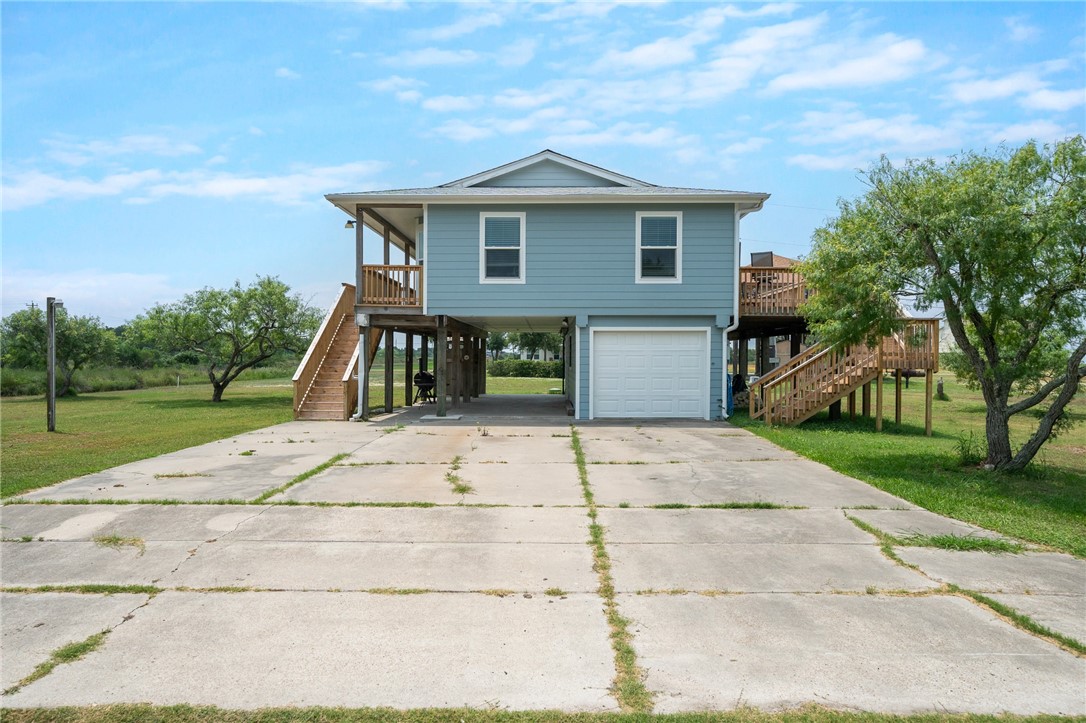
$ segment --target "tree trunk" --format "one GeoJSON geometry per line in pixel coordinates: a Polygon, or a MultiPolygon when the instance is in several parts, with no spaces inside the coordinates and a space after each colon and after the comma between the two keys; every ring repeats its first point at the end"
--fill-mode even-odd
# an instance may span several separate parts
{"type": "Polygon", "coordinates": [[[75,369],[69,369],[65,366],[61,368],[62,372],[61,387],[57,390],[56,395],[58,397],[63,397],[68,395],[71,389],[72,381],[75,369]]]}
{"type": "Polygon", "coordinates": [[[986,439],[988,451],[986,460],[986,464],[998,469],[1003,469],[1011,462],[1012,456],[1009,434],[1008,417],[1005,410],[1005,406],[989,405],[987,409],[986,420],[986,439]]]}
{"type": "Polygon", "coordinates": [[[221,402],[223,393],[227,385],[225,383],[213,382],[213,391],[212,402],[221,402]]]}

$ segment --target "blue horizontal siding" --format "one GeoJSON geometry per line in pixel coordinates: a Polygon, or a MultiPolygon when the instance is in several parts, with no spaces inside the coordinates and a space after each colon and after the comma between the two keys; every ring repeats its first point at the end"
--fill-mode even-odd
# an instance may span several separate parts
{"type": "Polygon", "coordinates": [[[730,314],[733,300],[734,220],[732,205],[633,204],[557,205],[431,205],[428,210],[427,249],[427,297],[429,313],[457,316],[493,316],[498,309],[507,316],[679,314],[684,316],[730,314]],[[635,283],[635,215],[637,211],[683,211],[683,283],[641,284],[635,283]],[[479,284],[479,213],[486,211],[525,211],[526,217],[525,284],[479,284]]]}
{"type": "Polygon", "coordinates": [[[619,184],[580,170],[563,165],[550,160],[544,160],[536,163],[477,184],[475,185],[482,187],[612,187],[619,184]]]}

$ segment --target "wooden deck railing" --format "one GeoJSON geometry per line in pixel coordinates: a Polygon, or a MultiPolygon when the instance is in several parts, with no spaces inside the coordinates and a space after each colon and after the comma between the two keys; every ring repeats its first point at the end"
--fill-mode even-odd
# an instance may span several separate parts
{"type": "Polygon", "coordinates": [[[803,275],[791,267],[760,267],[740,269],[740,315],[761,316],[798,316],[798,307],[805,302],[812,291],[807,287],[803,275]]]}
{"type": "Polygon", "coordinates": [[[325,317],[309,348],[300,363],[293,377],[293,407],[295,414],[299,412],[303,401],[310,388],[329,349],[333,342],[340,327],[346,316],[353,316],[353,309],[355,293],[355,286],[348,284],[342,284],[341,292],[325,317]]]}
{"type": "Polygon", "coordinates": [[[829,349],[817,344],[754,382],[750,388],[750,418],[765,417],[767,424],[800,422],[844,392],[870,380],[883,370],[938,370],[938,319],[908,319],[902,331],[883,338],[881,344],[871,348],[861,344],[841,350],[829,349]]]}
{"type": "Polygon", "coordinates": [[[422,307],[422,265],[362,265],[363,286],[361,301],[362,305],[402,307],[422,307]]]}
{"type": "Polygon", "coordinates": [[[882,366],[887,369],[916,370],[938,370],[939,338],[939,319],[910,319],[902,331],[884,338],[882,344],[882,366]]]}

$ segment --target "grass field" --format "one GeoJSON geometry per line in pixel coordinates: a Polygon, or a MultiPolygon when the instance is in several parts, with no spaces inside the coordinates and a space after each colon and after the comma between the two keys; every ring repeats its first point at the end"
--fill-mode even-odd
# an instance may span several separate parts
{"type": "MultiPolygon", "coordinates": [[[[842,421],[830,422],[825,412],[797,427],[766,427],[761,421],[752,422],[741,409],[730,420],[777,444],[938,513],[946,515],[1086,558],[1086,425],[1080,423],[1064,435],[1046,444],[1032,466],[1023,473],[1010,475],[961,466],[958,448],[963,443],[983,446],[985,409],[979,392],[970,390],[946,377],[945,388],[950,401],[934,401],[932,437],[924,437],[924,381],[914,379],[903,393],[901,426],[894,423],[892,382],[886,390],[883,433],[875,433],[873,419],[848,420],[846,404],[842,421]]],[[[1035,416],[1025,413],[1012,418],[1012,441],[1020,444],[1037,424],[1035,416]]],[[[1080,394],[1072,401],[1072,412],[1079,421],[1086,417],[1086,398],[1080,394]]]]}
{"type": "MultiPolygon", "coordinates": [[[[292,419],[292,387],[289,379],[235,383],[228,387],[221,403],[211,403],[211,386],[206,384],[87,394],[57,400],[57,433],[45,432],[46,411],[43,397],[9,397],[0,402],[0,498],[111,467],[227,437],[292,419]]],[[[489,378],[488,394],[540,394],[562,384],[560,379],[489,378]]],[[[383,404],[384,386],[377,384],[370,387],[373,405],[383,404]]],[[[394,405],[403,406],[403,385],[396,387],[394,405]]]]}

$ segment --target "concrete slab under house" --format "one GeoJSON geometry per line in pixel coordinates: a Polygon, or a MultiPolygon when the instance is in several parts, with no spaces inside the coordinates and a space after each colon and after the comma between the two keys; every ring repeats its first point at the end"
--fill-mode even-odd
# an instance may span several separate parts
{"type": "Polygon", "coordinates": [[[355,233],[354,283],[345,283],[294,377],[294,415],[300,419],[367,419],[372,408],[368,386],[379,347],[384,349],[384,410],[394,411],[394,334],[406,334],[404,405],[431,398],[435,419],[462,414],[486,392],[486,336],[497,331],[555,332],[562,336],[562,398],[573,420],[675,418],[711,421],[727,419],[733,392],[746,385],[749,339],[758,339],[756,371],[763,377],[749,395],[752,415],[773,423],[799,423],[826,407],[838,413],[844,397],[855,416],[857,393],[863,392],[863,413],[870,413],[870,386],[877,382],[876,415],[881,423],[883,370],[934,370],[937,366],[937,328],[920,319],[875,350],[829,350],[816,346],[800,351],[806,323],[798,310],[809,292],[791,260],[771,253],[752,254],[752,264],[740,266],[740,220],[761,209],[768,193],[658,186],[548,150],[438,186],[380,191],[332,193],[325,198],[346,213],[355,233]],[[364,258],[366,228],[383,240],[382,259],[364,258]],[[770,360],[783,343],[792,357],[771,371],[770,360]]]}

